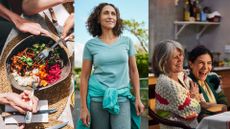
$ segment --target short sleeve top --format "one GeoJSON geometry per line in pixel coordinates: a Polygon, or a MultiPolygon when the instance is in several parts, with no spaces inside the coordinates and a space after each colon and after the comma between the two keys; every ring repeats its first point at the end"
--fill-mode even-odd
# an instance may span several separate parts
{"type": "Polygon", "coordinates": [[[120,36],[116,41],[110,44],[105,43],[97,37],[92,39],[87,42],[84,48],[83,60],[88,60],[92,61],[93,67],[94,68],[93,73],[97,80],[102,84],[108,87],[116,88],[118,89],[123,88],[128,86],[130,80],[129,75],[129,57],[131,56],[135,56],[135,49],[133,43],[130,38],[124,36],[120,36]]]}

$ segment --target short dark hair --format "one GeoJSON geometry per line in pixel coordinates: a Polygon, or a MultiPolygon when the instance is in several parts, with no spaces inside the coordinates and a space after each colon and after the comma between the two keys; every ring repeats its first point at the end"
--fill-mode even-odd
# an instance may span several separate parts
{"type": "Polygon", "coordinates": [[[192,50],[189,54],[189,61],[193,62],[192,63],[200,56],[206,54],[210,55],[212,61],[213,63],[213,56],[209,49],[208,49],[204,46],[202,45],[198,45],[200,46],[197,46],[193,49],[192,50]]]}
{"type": "Polygon", "coordinates": [[[118,9],[119,8],[116,8],[113,4],[107,3],[102,3],[100,4],[94,8],[89,17],[86,23],[86,26],[89,32],[93,37],[97,36],[101,36],[102,32],[100,23],[98,22],[100,14],[103,8],[108,5],[113,7],[115,9],[117,17],[117,21],[115,27],[114,26],[113,31],[114,35],[118,36],[122,33],[124,26],[123,28],[122,19],[120,17],[120,13],[118,9]]]}

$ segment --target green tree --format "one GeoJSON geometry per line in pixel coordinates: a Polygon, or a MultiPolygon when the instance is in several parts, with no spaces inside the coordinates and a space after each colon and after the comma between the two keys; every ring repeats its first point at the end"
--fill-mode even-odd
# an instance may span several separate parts
{"type": "Polygon", "coordinates": [[[136,57],[137,69],[138,67],[139,74],[141,78],[145,78],[148,77],[148,53],[144,52],[137,51],[136,57]]]}
{"type": "Polygon", "coordinates": [[[145,52],[148,52],[148,30],[143,28],[143,27],[145,23],[143,22],[140,23],[134,20],[123,20],[123,22],[125,30],[127,30],[133,34],[135,36],[136,36],[145,52]]]}

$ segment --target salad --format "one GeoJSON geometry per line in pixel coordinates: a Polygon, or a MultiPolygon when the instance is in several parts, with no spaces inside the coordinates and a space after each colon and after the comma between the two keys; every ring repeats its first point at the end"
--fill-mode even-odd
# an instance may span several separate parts
{"type": "Polygon", "coordinates": [[[63,61],[60,56],[61,50],[60,46],[55,48],[49,54],[49,56],[45,59],[39,62],[37,62],[34,60],[37,55],[44,49],[48,48],[51,46],[50,41],[48,44],[42,43],[36,43],[31,46],[33,47],[25,48],[23,51],[19,52],[11,58],[12,64],[11,62],[10,69],[11,73],[20,86],[28,86],[32,87],[32,83],[33,84],[38,87],[44,87],[55,82],[59,80],[61,75],[62,69],[64,66],[63,61]]]}

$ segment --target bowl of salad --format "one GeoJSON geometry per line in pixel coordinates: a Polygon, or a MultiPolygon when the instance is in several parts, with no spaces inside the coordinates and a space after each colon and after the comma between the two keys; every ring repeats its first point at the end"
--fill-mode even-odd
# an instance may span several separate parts
{"type": "Polygon", "coordinates": [[[6,61],[6,65],[7,75],[10,82],[13,87],[19,90],[30,90],[33,86],[34,85],[36,86],[37,90],[41,90],[49,88],[59,83],[67,78],[71,70],[71,64],[67,54],[65,50],[58,45],[53,49],[50,51],[48,57],[42,60],[38,61],[34,60],[40,52],[45,49],[49,49],[55,42],[54,40],[49,37],[43,36],[37,36],[31,35],[21,41],[11,50],[7,56],[6,61]]]}

